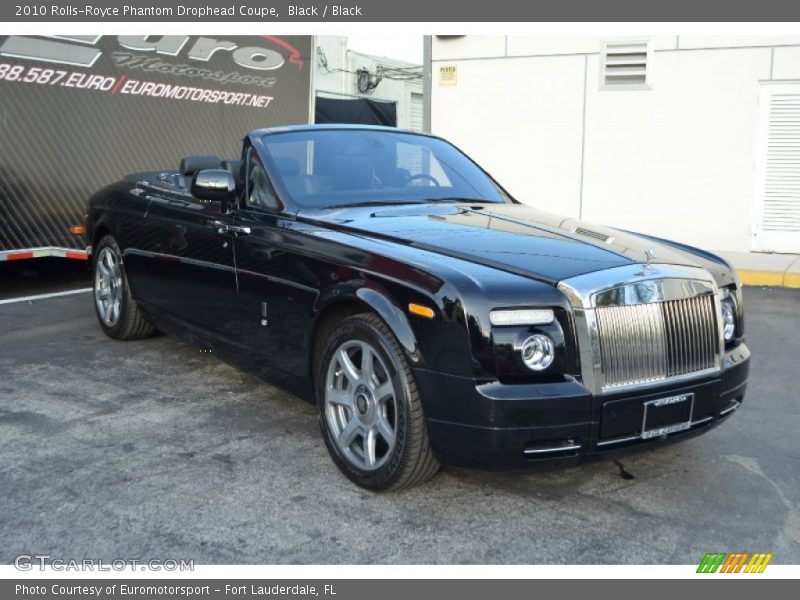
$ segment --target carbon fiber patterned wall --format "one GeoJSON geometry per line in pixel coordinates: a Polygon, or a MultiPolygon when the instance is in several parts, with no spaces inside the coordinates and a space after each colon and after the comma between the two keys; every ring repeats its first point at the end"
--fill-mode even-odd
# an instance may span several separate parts
{"type": "Polygon", "coordinates": [[[84,241],[69,234],[69,227],[82,221],[86,200],[96,190],[130,172],[177,167],[182,156],[190,154],[215,154],[225,157],[238,157],[242,137],[250,130],[261,127],[310,122],[311,36],[258,36],[217,38],[198,36],[78,36],[49,37],[5,36],[0,37],[0,250],[50,246],[85,248],[84,241]]]}

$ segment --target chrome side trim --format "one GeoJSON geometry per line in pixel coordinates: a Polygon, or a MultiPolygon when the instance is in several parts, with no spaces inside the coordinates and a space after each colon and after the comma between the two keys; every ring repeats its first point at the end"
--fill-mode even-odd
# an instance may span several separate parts
{"type": "Polygon", "coordinates": [[[181,256],[150,251],[132,248],[128,248],[123,251],[123,257],[130,255],[139,256],[149,258],[158,258],[178,261],[178,262],[207,269],[218,270],[229,272],[234,272],[235,268],[232,266],[220,264],[188,257],[181,256]]]}
{"type": "Polygon", "coordinates": [[[235,268],[235,267],[187,257],[144,250],[132,248],[129,248],[123,251],[123,256],[134,255],[149,258],[159,258],[171,260],[175,260],[182,263],[207,269],[219,270],[229,272],[235,272],[239,275],[246,275],[289,286],[298,289],[316,294],[320,292],[315,288],[269,275],[248,270],[235,268]]]}
{"type": "Polygon", "coordinates": [[[295,282],[263,273],[237,268],[236,270],[239,275],[246,275],[267,280],[267,281],[274,282],[318,295],[320,293],[318,289],[295,282]]]}

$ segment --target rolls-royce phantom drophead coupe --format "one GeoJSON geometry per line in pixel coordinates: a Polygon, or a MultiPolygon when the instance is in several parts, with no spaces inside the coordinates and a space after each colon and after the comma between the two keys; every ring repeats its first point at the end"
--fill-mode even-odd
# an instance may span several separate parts
{"type": "Polygon", "coordinates": [[[148,336],[157,328],[261,364],[281,382],[298,382],[318,406],[322,437],[337,467],[356,484],[372,490],[394,489],[421,483],[434,475],[440,464],[481,469],[527,470],[648,448],[708,431],[740,407],[748,378],[749,350],[745,344],[741,286],[731,266],[715,255],[686,245],[550,214],[518,202],[471,159],[442,138],[386,128],[336,125],[284,127],[252,131],[244,140],[240,160],[198,155],[183,158],[178,169],[133,174],[97,192],[90,200],[86,227],[94,268],[94,302],[100,326],[112,339],[129,340],[148,336]]]}

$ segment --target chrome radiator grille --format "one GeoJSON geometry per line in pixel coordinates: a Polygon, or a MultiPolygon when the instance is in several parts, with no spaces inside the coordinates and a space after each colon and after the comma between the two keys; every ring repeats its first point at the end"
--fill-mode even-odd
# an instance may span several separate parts
{"type": "Polygon", "coordinates": [[[600,346],[601,370],[603,374],[604,388],[651,382],[711,369],[718,366],[719,342],[715,304],[713,294],[705,294],[698,297],[644,304],[596,307],[596,315],[600,346]]]}

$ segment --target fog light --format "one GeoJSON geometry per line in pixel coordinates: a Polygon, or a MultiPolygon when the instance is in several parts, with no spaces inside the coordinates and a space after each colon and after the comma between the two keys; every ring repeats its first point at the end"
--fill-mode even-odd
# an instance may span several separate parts
{"type": "Polygon", "coordinates": [[[721,302],[721,310],[723,333],[725,342],[729,342],[734,339],[736,328],[736,308],[735,301],[731,295],[729,295],[721,302]]]}
{"type": "Polygon", "coordinates": [[[541,371],[549,367],[553,362],[555,355],[555,347],[553,342],[548,336],[541,334],[536,334],[527,338],[523,343],[521,351],[523,361],[527,367],[534,371],[541,371]]]}

